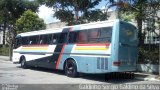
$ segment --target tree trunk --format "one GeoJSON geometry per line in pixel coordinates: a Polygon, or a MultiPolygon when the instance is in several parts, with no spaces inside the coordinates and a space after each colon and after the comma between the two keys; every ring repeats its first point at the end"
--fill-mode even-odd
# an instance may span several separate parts
{"type": "Polygon", "coordinates": [[[6,26],[6,21],[5,19],[4,23],[3,36],[3,47],[5,47],[5,38],[6,30],[7,24],[6,26]]]}
{"type": "Polygon", "coordinates": [[[9,60],[12,61],[12,56],[13,48],[13,44],[11,42],[9,45],[9,60]]]}
{"type": "Polygon", "coordinates": [[[160,75],[160,24],[159,26],[159,77],[160,75]]]}
{"type": "Polygon", "coordinates": [[[76,7],[75,12],[75,16],[76,24],[78,24],[78,17],[79,19],[78,14],[78,9],[76,7]]]}
{"type": "Polygon", "coordinates": [[[142,19],[140,18],[138,18],[137,21],[138,32],[139,44],[139,45],[143,45],[144,43],[143,37],[142,34],[142,19]]]}

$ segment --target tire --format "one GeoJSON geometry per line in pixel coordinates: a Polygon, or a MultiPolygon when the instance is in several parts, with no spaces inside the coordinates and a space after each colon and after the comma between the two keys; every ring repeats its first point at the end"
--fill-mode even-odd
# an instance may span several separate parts
{"type": "Polygon", "coordinates": [[[65,72],[66,76],[71,77],[77,77],[78,75],[76,62],[74,60],[70,59],[71,60],[67,60],[65,64],[65,72]]]}
{"type": "Polygon", "coordinates": [[[25,68],[27,68],[26,61],[24,57],[22,57],[20,64],[21,62],[21,68],[27,69],[25,68]]]}

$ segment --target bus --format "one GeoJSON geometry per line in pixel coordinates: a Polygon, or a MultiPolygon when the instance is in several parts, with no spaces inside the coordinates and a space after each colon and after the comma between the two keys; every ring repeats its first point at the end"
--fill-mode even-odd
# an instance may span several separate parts
{"type": "Polygon", "coordinates": [[[102,21],[85,24],[83,24],[72,26],[66,26],[66,27],[47,30],[42,30],[23,33],[16,35],[16,43],[13,50],[13,54],[12,61],[20,64],[22,68],[26,68],[29,66],[48,68],[51,69],[64,70],[66,75],[70,77],[76,77],[80,73],[98,74],[102,74],[114,72],[131,72],[136,70],[137,52],[138,39],[137,36],[137,30],[135,26],[130,23],[125,22],[118,19],[102,21]]]}

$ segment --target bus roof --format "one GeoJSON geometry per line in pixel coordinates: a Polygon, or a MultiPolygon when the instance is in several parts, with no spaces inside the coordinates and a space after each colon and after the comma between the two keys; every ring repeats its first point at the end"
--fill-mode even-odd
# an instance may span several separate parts
{"type": "Polygon", "coordinates": [[[72,30],[77,30],[75,29],[79,30],[93,28],[104,27],[109,26],[113,26],[113,23],[118,20],[120,19],[112,19],[114,20],[101,21],[84,24],[82,24],[71,26],[67,26],[60,28],[55,28],[42,30],[27,32],[16,35],[19,36],[23,36],[21,37],[27,36],[40,35],[47,34],[58,33],[63,32],[61,31],[65,28],[72,28],[72,30]]]}

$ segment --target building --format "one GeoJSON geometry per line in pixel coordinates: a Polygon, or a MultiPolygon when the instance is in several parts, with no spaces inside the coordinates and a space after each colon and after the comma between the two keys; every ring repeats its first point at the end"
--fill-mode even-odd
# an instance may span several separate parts
{"type": "Polygon", "coordinates": [[[66,26],[66,23],[62,22],[52,22],[54,23],[50,23],[46,25],[46,29],[57,28],[63,27],[66,26]]]}

